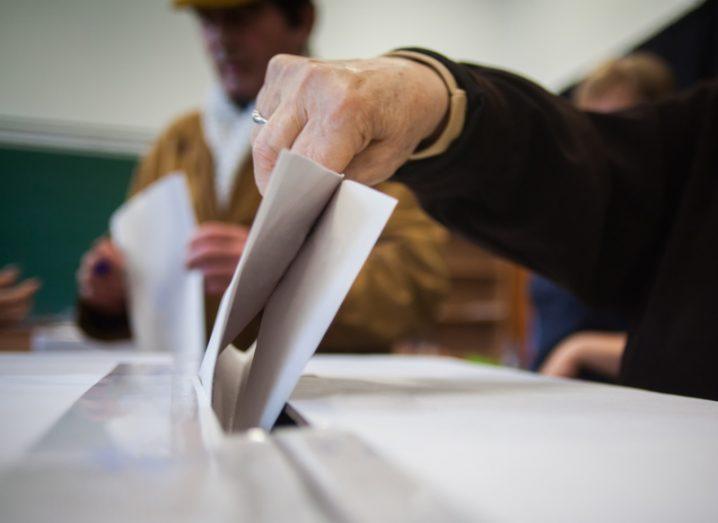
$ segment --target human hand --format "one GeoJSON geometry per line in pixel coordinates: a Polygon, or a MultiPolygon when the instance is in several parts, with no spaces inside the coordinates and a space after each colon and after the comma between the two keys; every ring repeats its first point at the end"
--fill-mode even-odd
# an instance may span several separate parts
{"type": "Polygon", "coordinates": [[[198,269],[203,273],[205,290],[209,295],[222,295],[229,285],[246,242],[248,234],[248,228],[242,226],[217,222],[207,222],[199,226],[190,241],[186,263],[187,267],[191,269],[198,269]]]}
{"type": "Polygon", "coordinates": [[[627,338],[626,333],[582,331],[569,336],[556,346],[542,366],[539,372],[545,375],[570,378],[577,377],[583,369],[613,379],[618,378],[622,358],[627,338]]]}
{"type": "Polygon", "coordinates": [[[77,274],[77,278],[80,298],[89,305],[106,314],[118,314],[124,311],[126,294],[125,283],[125,263],[123,255],[117,247],[110,239],[104,237],[97,240],[91,249],[83,256],[77,274]]]}
{"type": "Polygon", "coordinates": [[[269,122],[256,127],[253,134],[254,177],[262,194],[281,150],[285,148],[307,157],[332,170],[345,173],[349,178],[371,185],[386,180],[407,160],[422,140],[434,134],[445,116],[448,106],[448,92],[440,76],[427,66],[404,58],[382,57],[366,60],[324,62],[291,55],[277,55],[269,62],[264,85],[257,98],[256,108],[269,122]]]}
{"type": "Polygon", "coordinates": [[[12,266],[8,266],[0,270],[0,326],[10,325],[22,321],[28,314],[32,307],[33,301],[33,297],[41,285],[40,281],[35,278],[30,278],[18,283],[19,272],[18,268],[12,266]]]}
{"type": "Polygon", "coordinates": [[[581,347],[580,343],[576,343],[572,336],[566,339],[557,345],[551,352],[540,368],[539,372],[544,375],[556,377],[573,378],[577,377],[581,371],[580,358],[581,347]]]}

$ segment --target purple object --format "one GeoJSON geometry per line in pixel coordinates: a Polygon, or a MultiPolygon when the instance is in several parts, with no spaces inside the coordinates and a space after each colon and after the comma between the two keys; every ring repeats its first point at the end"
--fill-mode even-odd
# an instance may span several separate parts
{"type": "Polygon", "coordinates": [[[93,267],[93,273],[97,276],[105,276],[111,272],[111,265],[108,260],[104,259],[100,259],[93,267]]]}

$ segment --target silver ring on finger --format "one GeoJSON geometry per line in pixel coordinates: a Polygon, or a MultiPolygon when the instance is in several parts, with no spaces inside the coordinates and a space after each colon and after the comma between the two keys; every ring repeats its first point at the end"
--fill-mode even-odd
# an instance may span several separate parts
{"type": "Polygon", "coordinates": [[[261,113],[256,109],[255,108],[252,112],[252,119],[254,123],[260,125],[264,125],[268,123],[268,119],[261,115],[261,113]]]}

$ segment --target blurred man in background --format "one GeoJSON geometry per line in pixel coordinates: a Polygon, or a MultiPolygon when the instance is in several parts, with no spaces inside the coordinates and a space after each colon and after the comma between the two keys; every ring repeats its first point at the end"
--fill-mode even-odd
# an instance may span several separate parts
{"type": "MultiPolygon", "coordinates": [[[[308,0],[175,0],[175,6],[193,8],[199,21],[204,42],[217,74],[218,83],[210,94],[204,109],[180,117],[164,131],[138,169],[131,190],[133,195],[170,172],[185,172],[199,226],[187,250],[187,267],[202,271],[206,295],[207,329],[211,328],[221,296],[231,280],[261,198],[255,186],[250,148],[251,114],[270,58],[278,53],[306,54],[315,16],[314,5],[308,0]]],[[[397,208],[339,312],[322,345],[322,349],[349,351],[387,351],[396,340],[417,336],[434,322],[440,299],[447,290],[448,276],[441,250],[446,240],[446,232],[426,216],[406,187],[396,183],[384,183],[377,188],[399,200],[397,208]]],[[[123,256],[110,239],[102,238],[84,257],[78,272],[79,292],[79,324],[89,335],[106,339],[130,336],[127,319],[123,256]]]]}
{"type": "MultiPolygon", "coordinates": [[[[621,360],[626,342],[627,321],[617,313],[588,307],[571,293],[546,278],[535,276],[530,283],[530,292],[533,306],[536,313],[536,353],[532,366],[543,374],[565,377],[579,377],[602,381],[617,381],[621,360]]],[[[574,105],[583,110],[602,113],[608,113],[627,109],[641,103],[658,101],[672,94],[675,89],[675,79],[668,65],[657,56],[647,53],[635,53],[603,64],[588,76],[573,92],[574,105]]]]}

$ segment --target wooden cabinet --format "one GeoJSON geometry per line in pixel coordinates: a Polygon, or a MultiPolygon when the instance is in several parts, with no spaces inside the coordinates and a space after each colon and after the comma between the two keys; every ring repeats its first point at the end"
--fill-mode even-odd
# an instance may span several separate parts
{"type": "Polygon", "coordinates": [[[451,276],[451,291],[442,306],[438,326],[426,340],[400,344],[396,352],[455,355],[461,357],[474,357],[516,364],[525,361],[526,334],[528,303],[526,289],[526,271],[517,265],[504,260],[453,234],[447,250],[447,259],[451,276]]]}

